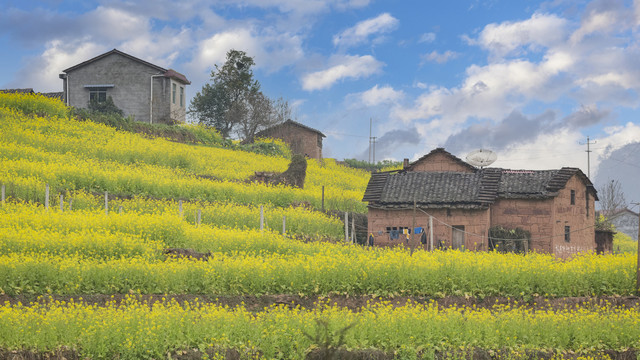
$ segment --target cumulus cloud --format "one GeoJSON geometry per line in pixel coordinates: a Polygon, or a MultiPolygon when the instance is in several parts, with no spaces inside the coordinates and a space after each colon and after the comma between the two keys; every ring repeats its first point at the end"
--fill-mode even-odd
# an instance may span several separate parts
{"type": "Polygon", "coordinates": [[[387,33],[395,29],[398,25],[399,21],[388,13],[384,13],[376,17],[359,22],[354,26],[345,30],[339,34],[335,35],[333,38],[333,42],[335,46],[345,46],[343,47],[353,46],[363,42],[367,41],[370,36],[376,34],[387,33]]]}
{"type": "Polygon", "coordinates": [[[45,50],[41,55],[30,60],[23,69],[19,71],[13,84],[17,87],[34,87],[34,90],[41,92],[47,92],[62,91],[62,81],[57,77],[63,70],[109,50],[103,46],[86,40],[82,40],[75,43],[70,44],[60,41],[52,41],[47,44],[45,50]]]}
{"type": "Polygon", "coordinates": [[[430,53],[422,55],[421,58],[422,59],[421,64],[425,62],[430,61],[435,62],[441,64],[448,62],[449,60],[457,58],[460,54],[456,52],[448,50],[443,53],[439,53],[435,50],[430,53]]]}
{"type": "Polygon", "coordinates": [[[353,56],[347,55],[345,56],[335,56],[330,60],[331,66],[324,70],[314,72],[307,74],[302,77],[302,85],[304,90],[310,91],[330,88],[334,84],[339,81],[346,78],[353,79],[357,79],[369,76],[381,72],[384,64],[369,55],[359,56],[353,56]]]}
{"type": "Polygon", "coordinates": [[[387,103],[393,103],[401,99],[405,94],[401,91],[394,90],[392,86],[386,86],[380,87],[376,84],[374,87],[364,92],[359,94],[360,99],[362,103],[366,106],[374,106],[387,103]]]}
{"type": "Polygon", "coordinates": [[[567,21],[554,14],[540,14],[536,13],[529,19],[518,22],[505,22],[498,24],[489,24],[482,30],[478,38],[474,40],[468,39],[471,44],[476,44],[488,50],[494,55],[502,57],[513,53],[518,54],[526,49],[534,49],[539,46],[550,47],[562,42],[567,36],[568,26],[567,21]]]}

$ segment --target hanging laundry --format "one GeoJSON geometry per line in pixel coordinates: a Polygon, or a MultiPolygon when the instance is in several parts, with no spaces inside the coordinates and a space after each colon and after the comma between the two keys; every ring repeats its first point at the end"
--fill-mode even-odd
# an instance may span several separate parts
{"type": "Polygon", "coordinates": [[[397,230],[391,230],[390,233],[390,240],[400,239],[399,238],[399,231],[397,230]]]}
{"type": "Polygon", "coordinates": [[[423,232],[423,228],[421,227],[417,227],[414,229],[414,233],[417,234],[419,234],[423,232]]]}
{"type": "Polygon", "coordinates": [[[422,232],[421,239],[420,237],[421,244],[426,245],[427,243],[427,237],[426,232],[422,232]]]}

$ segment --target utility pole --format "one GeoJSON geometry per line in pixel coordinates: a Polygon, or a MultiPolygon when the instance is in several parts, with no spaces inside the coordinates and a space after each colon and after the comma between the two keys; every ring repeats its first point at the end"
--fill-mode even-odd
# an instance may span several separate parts
{"type": "MultiPolygon", "coordinates": [[[[640,208],[638,211],[638,222],[639,220],[638,229],[638,241],[637,239],[638,247],[637,257],[636,278],[636,294],[640,295],[640,208]]],[[[634,202],[633,205],[640,205],[640,202],[634,202]]]]}
{"type": "Polygon", "coordinates": [[[375,163],[375,146],[377,137],[372,137],[373,150],[372,152],[373,164],[375,165],[376,161],[375,163]]]}
{"type": "Polygon", "coordinates": [[[370,118],[370,126],[369,143],[369,156],[368,160],[371,165],[372,151],[372,118],[370,118]]]}
{"type": "Polygon", "coordinates": [[[590,178],[590,154],[592,151],[590,150],[590,146],[591,144],[595,144],[598,142],[596,141],[590,142],[590,138],[591,137],[587,136],[587,142],[581,145],[587,145],[587,149],[585,152],[587,153],[588,167],[588,178],[590,178]]]}
{"type": "Polygon", "coordinates": [[[370,118],[370,125],[369,144],[369,163],[371,164],[375,164],[375,143],[377,138],[372,136],[372,118],[370,118]]]}

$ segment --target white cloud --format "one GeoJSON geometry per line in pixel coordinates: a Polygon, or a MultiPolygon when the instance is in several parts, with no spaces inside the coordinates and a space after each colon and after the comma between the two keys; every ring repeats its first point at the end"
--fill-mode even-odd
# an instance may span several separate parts
{"type": "Polygon", "coordinates": [[[398,20],[388,13],[384,13],[376,17],[359,22],[354,26],[345,30],[339,34],[333,37],[333,43],[337,46],[352,46],[366,41],[372,35],[382,33],[387,33],[395,29],[398,25],[398,20]]]}
{"type": "Polygon", "coordinates": [[[571,40],[574,44],[580,41],[585,37],[596,32],[608,32],[616,26],[620,26],[618,13],[612,11],[605,11],[603,12],[593,11],[584,17],[580,28],[571,35],[571,40]]]}
{"type": "Polygon", "coordinates": [[[401,91],[394,90],[391,86],[386,86],[380,87],[376,84],[374,87],[364,92],[360,93],[360,99],[363,104],[367,106],[374,106],[386,103],[393,103],[401,99],[405,94],[401,91]]]}
{"type": "Polygon", "coordinates": [[[149,32],[149,18],[146,16],[134,14],[120,9],[109,7],[100,6],[88,13],[80,19],[80,27],[87,29],[89,34],[96,38],[102,39],[102,41],[124,41],[132,37],[136,37],[149,32]]]}
{"type": "Polygon", "coordinates": [[[477,44],[488,50],[494,55],[501,57],[514,53],[518,53],[525,48],[534,48],[537,46],[550,47],[561,42],[566,38],[567,30],[567,21],[554,14],[535,14],[529,19],[518,22],[505,22],[498,24],[490,24],[485,27],[480,34],[477,40],[468,40],[473,44],[477,44]]]}
{"type": "Polygon", "coordinates": [[[423,63],[427,61],[431,61],[436,62],[440,64],[448,62],[449,60],[457,58],[460,54],[456,52],[448,50],[443,53],[439,53],[435,50],[428,54],[426,54],[421,56],[422,62],[423,63]]]}
{"type": "Polygon", "coordinates": [[[370,55],[360,56],[353,56],[348,55],[344,56],[334,56],[331,60],[332,65],[327,69],[307,74],[303,76],[302,81],[303,89],[309,91],[324,89],[331,87],[336,82],[346,78],[357,79],[370,76],[381,71],[384,63],[378,61],[370,55]]]}
{"type": "Polygon", "coordinates": [[[430,43],[436,40],[436,34],[432,32],[428,32],[430,33],[426,33],[422,34],[419,40],[419,42],[424,43],[430,43]]]}
{"type": "Polygon", "coordinates": [[[104,46],[88,41],[80,41],[74,44],[67,44],[61,41],[52,41],[46,44],[46,48],[41,55],[31,60],[17,75],[13,83],[17,85],[16,87],[33,87],[35,91],[42,92],[47,92],[62,91],[62,81],[58,76],[63,70],[96,56],[108,50],[104,46]]]}
{"type": "Polygon", "coordinates": [[[242,50],[254,58],[257,68],[265,68],[274,71],[291,64],[303,57],[300,37],[295,34],[277,32],[272,29],[261,29],[260,36],[250,29],[246,28],[239,28],[218,33],[200,42],[190,66],[196,73],[213,70],[214,64],[223,64],[226,59],[226,53],[231,49],[242,50]]]}

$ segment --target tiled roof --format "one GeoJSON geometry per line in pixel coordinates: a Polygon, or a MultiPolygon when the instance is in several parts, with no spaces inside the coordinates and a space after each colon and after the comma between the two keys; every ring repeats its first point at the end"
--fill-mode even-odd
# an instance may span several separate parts
{"type": "Polygon", "coordinates": [[[485,208],[498,198],[513,199],[539,199],[555,197],[573,175],[579,175],[596,200],[598,195],[588,179],[578,168],[563,168],[559,170],[514,170],[495,168],[484,168],[473,173],[459,172],[424,172],[402,171],[395,173],[381,173],[372,175],[363,199],[373,207],[404,207],[412,205],[415,200],[419,205],[426,207],[465,208],[485,208]]]}
{"type": "Polygon", "coordinates": [[[34,90],[31,88],[24,88],[22,89],[0,89],[0,92],[7,93],[17,93],[30,94],[34,93],[34,90]]]}
{"type": "Polygon", "coordinates": [[[395,174],[389,174],[382,190],[377,197],[369,191],[369,186],[365,195],[365,199],[369,199],[370,204],[374,202],[385,207],[403,207],[414,202],[424,207],[478,208],[487,207],[486,194],[481,197],[481,187],[483,178],[481,173],[439,172],[400,172],[395,174]]]}
{"type": "Polygon", "coordinates": [[[47,93],[41,93],[41,95],[45,96],[45,97],[58,99],[63,100],[64,96],[64,92],[49,92],[47,93]]]}
{"type": "Polygon", "coordinates": [[[298,127],[314,132],[322,136],[322,137],[326,137],[323,133],[318,130],[297,122],[290,119],[288,119],[288,120],[284,122],[264,130],[257,133],[255,136],[256,137],[266,136],[276,130],[283,127],[292,125],[298,127]]]}
{"type": "Polygon", "coordinates": [[[168,69],[164,74],[165,77],[172,78],[181,82],[184,84],[191,84],[191,83],[186,77],[186,76],[172,69],[168,69]]]}

